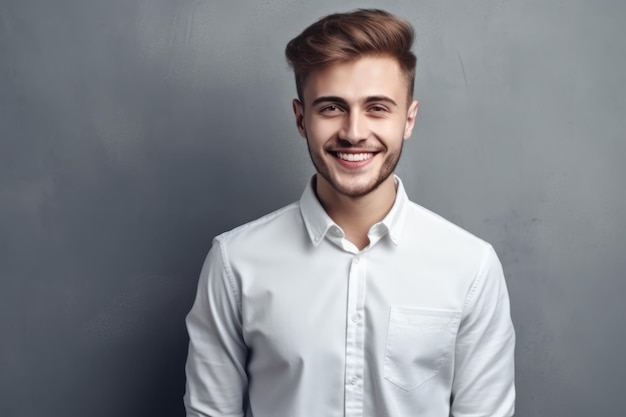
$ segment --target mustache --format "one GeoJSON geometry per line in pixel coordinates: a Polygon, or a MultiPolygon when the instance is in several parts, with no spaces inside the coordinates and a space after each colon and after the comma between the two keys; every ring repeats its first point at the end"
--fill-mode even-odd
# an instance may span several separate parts
{"type": "Polygon", "coordinates": [[[333,140],[332,140],[325,144],[324,150],[332,152],[343,151],[349,151],[370,152],[374,153],[383,151],[387,148],[384,145],[376,141],[369,140],[365,139],[356,141],[353,141],[337,137],[333,140]]]}
{"type": "Polygon", "coordinates": [[[385,147],[356,143],[358,144],[344,143],[334,143],[336,144],[331,144],[324,147],[324,150],[328,152],[336,152],[349,151],[354,152],[356,151],[366,153],[377,153],[385,150],[385,147]]]}

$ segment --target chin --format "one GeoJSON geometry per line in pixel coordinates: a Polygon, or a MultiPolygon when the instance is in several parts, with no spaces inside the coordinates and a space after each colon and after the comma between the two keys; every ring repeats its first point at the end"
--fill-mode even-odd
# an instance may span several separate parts
{"type": "Polygon", "coordinates": [[[335,178],[325,178],[327,182],[331,185],[334,190],[338,193],[348,197],[362,197],[376,190],[388,177],[378,178],[365,181],[355,180],[357,181],[341,181],[335,178]]]}

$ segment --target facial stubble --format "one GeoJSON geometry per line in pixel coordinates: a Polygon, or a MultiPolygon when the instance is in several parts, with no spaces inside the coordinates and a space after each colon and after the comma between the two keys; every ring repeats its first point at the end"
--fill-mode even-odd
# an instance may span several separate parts
{"type": "MultiPolygon", "coordinates": [[[[396,152],[392,152],[387,154],[384,160],[377,177],[370,183],[356,188],[352,187],[343,186],[336,181],[332,176],[330,170],[323,157],[312,150],[309,141],[308,136],[306,134],[307,146],[311,160],[317,172],[339,193],[348,197],[356,198],[364,196],[376,190],[393,173],[399,162],[403,147],[404,140],[400,140],[400,149],[396,152]]],[[[355,174],[357,177],[359,174],[355,174]]]]}

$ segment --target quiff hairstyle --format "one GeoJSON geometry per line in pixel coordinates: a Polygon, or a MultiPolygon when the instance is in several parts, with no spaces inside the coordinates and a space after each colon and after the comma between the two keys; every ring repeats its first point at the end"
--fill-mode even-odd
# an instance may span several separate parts
{"type": "Polygon", "coordinates": [[[313,71],[335,64],[349,62],[364,56],[389,56],[396,59],[407,81],[409,99],[413,97],[416,57],[411,51],[414,38],[414,29],[408,22],[382,10],[376,9],[360,9],[352,12],[332,14],[322,18],[308,27],[303,32],[288,43],[285,50],[287,61],[294,71],[298,97],[303,103],[303,91],[306,80],[313,71]]]}

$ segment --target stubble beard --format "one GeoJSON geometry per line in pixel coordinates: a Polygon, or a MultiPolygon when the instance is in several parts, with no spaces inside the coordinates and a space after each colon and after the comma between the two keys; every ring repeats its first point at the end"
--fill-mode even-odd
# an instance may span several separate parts
{"type": "MultiPolygon", "coordinates": [[[[318,174],[322,176],[338,193],[348,197],[356,198],[357,197],[362,197],[376,190],[395,170],[399,162],[403,147],[403,141],[401,141],[400,149],[396,152],[392,152],[386,155],[377,177],[369,183],[361,185],[353,185],[353,186],[341,184],[333,177],[327,164],[321,155],[311,150],[307,137],[307,146],[311,160],[318,174]]],[[[355,174],[355,179],[357,178],[359,174],[355,174]]]]}

